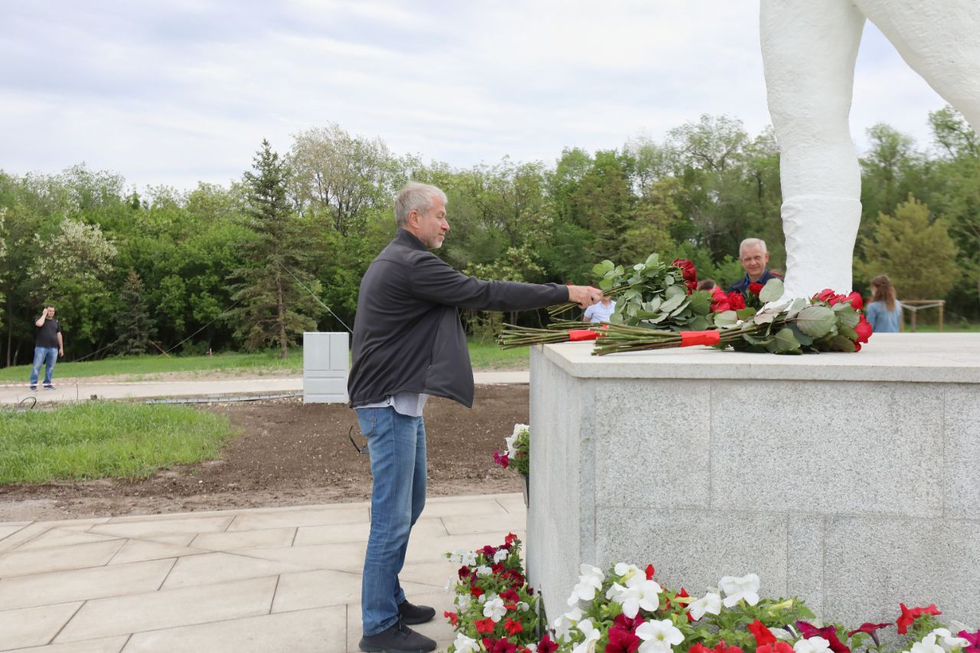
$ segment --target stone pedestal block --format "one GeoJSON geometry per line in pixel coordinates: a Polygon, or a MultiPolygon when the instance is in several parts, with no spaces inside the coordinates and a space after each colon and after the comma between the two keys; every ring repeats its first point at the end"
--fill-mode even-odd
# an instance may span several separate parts
{"type": "Polygon", "coordinates": [[[347,382],[350,364],[348,340],[349,334],[345,332],[305,332],[303,338],[304,375],[303,384],[304,403],[348,403],[347,382]]]}
{"type": "Polygon", "coordinates": [[[562,614],[582,561],[604,568],[617,561],[655,565],[661,582],[701,594],[725,575],[760,574],[764,596],[801,596],[821,617],[855,624],[895,619],[898,604],[937,604],[948,618],[980,626],[980,442],[980,336],[973,334],[876,334],[861,353],[782,356],[739,353],[696,348],[593,357],[591,343],[562,344],[531,349],[531,495],[527,549],[530,583],[542,591],[549,618],[562,614]]]}

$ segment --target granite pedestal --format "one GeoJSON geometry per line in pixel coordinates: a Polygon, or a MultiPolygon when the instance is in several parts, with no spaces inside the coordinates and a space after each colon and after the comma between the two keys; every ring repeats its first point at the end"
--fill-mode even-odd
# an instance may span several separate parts
{"type": "Polygon", "coordinates": [[[935,602],[949,619],[980,625],[980,334],[876,334],[861,353],[783,356],[722,352],[704,347],[595,357],[589,342],[531,348],[531,478],[527,552],[530,583],[542,591],[549,619],[563,613],[582,561],[602,567],[620,561],[656,566],[659,581],[700,595],[725,575],[760,574],[762,596],[800,596],[823,618],[853,623],[895,620],[899,601],[911,606],[935,602]]]}

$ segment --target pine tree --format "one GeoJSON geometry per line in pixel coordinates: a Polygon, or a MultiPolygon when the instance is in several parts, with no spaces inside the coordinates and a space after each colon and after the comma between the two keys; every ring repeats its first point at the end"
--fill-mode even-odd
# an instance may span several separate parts
{"type": "Polygon", "coordinates": [[[250,352],[267,344],[278,344],[282,359],[286,358],[289,344],[296,345],[296,335],[317,328],[313,315],[318,313],[316,302],[298,281],[318,295],[319,283],[305,270],[309,259],[307,244],[304,240],[300,219],[292,209],[287,198],[288,170],[283,160],[272,150],[268,141],[264,140],[254,159],[253,172],[245,172],[244,179],[247,195],[246,212],[249,226],[257,235],[245,253],[248,264],[233,274],[237,282],[233,299],[241,304],[230,313],[236,337],[244,341],[250,352]]]}
{"type": "Polygon", "coordinates": [[[116,317],[116,327],[117,339],[114,345],[114,351],[119,355],[140,355],[146,353],[156,330],[145,299],[142,282],[135,270],[130,270],[120,295],[123,305],[116,317]]]}

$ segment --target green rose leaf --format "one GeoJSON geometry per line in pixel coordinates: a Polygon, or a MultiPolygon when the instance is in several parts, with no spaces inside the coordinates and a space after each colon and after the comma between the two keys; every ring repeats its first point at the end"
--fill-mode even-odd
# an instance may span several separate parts
{"type": "Polygon", "coordinates": [[[758,325],[765,324],[770,324],[776,319],[779,314],[778,312],[766,311],[756,314],[752,319],[753,322],[758,325]]]}
{"type": "Polygon", "coordinates": [[[730,328],[735,326],[738,320],[737,314],[734,311],[730,310],[719,313],[715,316],[714,323],[719,328],[730,328]]]}
{"type": "Polygon", "coordinates": [[[643,310],[653,313],[658,312],[663,302],[662,298],[656,297],[649,302],[642,304],[643,310]]]}
{"type": "Polygon", "coordinates": [[[847,337],[840,335],[836,335],[830,339],[829,344],[832,351],[845,352],[852,352],[856,351],[855,343],[847,337]]]}
{"type": "Polygon", "coordinates": [[[651,267],[659,267],[659,253],[653,253],[646,259],[645,264],[648,268],[651,267]]]}
{"type": "Polygon", "coordinates": [[[803,346],[809,346],[813,344],[814,340],[812,337],[805,334],[800,331],[796,324],[792,324],[790,328],[793,328],[794,335],[798,342],[803,346]]]}
{"type": "Polygon", "coordinates": [[[760,292],[759,297],[763,303],[767,303],[779,300],[782,296],[784,291],[783,281],[777,278],[773,278],[768,281],[760,292]]]}
{"type": "Polygon", "coordinates": [[[677,284],[675,285],[671,285],[666,287],[665,294],[667,298],[672,298],[676,296],[686,297],[686,287],[682,285],[677,284]]]}
{"type": "Polygon", "coordinates": [[[708,315],[712,301],[710,293],[707,291],[695,291],[690,296],[691,305],[690,305],[693,312],[698,315],[708,315]]]}
{"type": "Polygon", "coordinates": [[[672,316],[677,316],[687,309],[690,303],[690,300],[685,299],[680,306],[673,310],[670,314],[672,316]]]}
{"type": "Polygon", "coordinates": [[[747,308],[739,309],[736,313],[739,320],[747,320],[753,317],[757,313],[756,309],[749,307],[745,307],[747,308]]]}
{"type": "Polygon", "coordinates": [[[807,300],[803,298],[796,298],[790,303],[786,309],[786,318],[788,319],[793,317],[799,313],[804,308],[809,305],[807,300]]]}
{"type": "Polygon", "coordinates": [[[800,350],[801,344],[797,339],[791,328],[785,327],[775,334],[774,342],[776,343],[778,352],[783,353],[800,350]]]}
{"type": "Polygon", "coordinates": [[[860,320],[860,316],[856,309],[852,308],[848,303],[841,302],[834,306],[833,309],[837,316],[838,323],[843,326],[848,327],[852,329],[857,326],[860,320]]]}
{"type": "Polygon", "coordinates": [[[679,307],[686,299],[686,295],[683,291],[672,294],[670,292],[671,288],[668,288],[668,299],[664,301],[661,307],[661,311],[668,313],[679,307]]]}
{"type": "Polygon", "coordinates": [[[600,280],[598,285],[600,289],[605,291],[610,290],[613,286],[613,279],[608,277],[607,277],[600,280]]]}
{"type": "Polygon", "coordinates": [[[814,338],[820,338],[830,333],[836,325],[836,316],[832,310],[823,306],[814,305],[806,307],[797,314],[796,319],[796,324],[803,333],[814,338]]]}
{"type": "Polygon", "coordinates": [[[698,315],[691,320],[689,324],[690,330],[708,330],[711,326],[709,320],[706,316],[698,315]]]}
{"type": "Polygon", "coordinates": [[[615,268],[615,266],[613,262],[609,260],[603,260],[602,262],[597,264],[593,266],[592,271],[593,274],[598,277],[602,277],[605,276],[615,268]]]}
{"type": "Polygon", "coordinates": [[[633,269],[638,272],[641,272],[646,269],[646,265],[641,263],[640,263],[633,266],[633,269]]]}

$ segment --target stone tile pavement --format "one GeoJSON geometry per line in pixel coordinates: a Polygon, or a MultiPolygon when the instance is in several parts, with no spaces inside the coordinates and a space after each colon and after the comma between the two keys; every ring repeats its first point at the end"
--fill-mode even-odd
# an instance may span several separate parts
{"type": "MultiPolygon", "coordinates": [[[[356,650],[360,635],[360,572],[368,534],[369,503],[41,522],[0,523],[0,650],[22,653],[273,653],[340,653],[356,650]]],[[[475,549],[486,544],[498,544],[509,531],[524,536],[526,512],[521,494],[430,498],[413,535],[401,581],[411,601],[435,606],[439,617],[418,629],[438,641],[442,650],[452,641],[451,630],[440,614],[452,606],[444,587],[457,568],[440,555],[455,548],[475,549]]]]}

